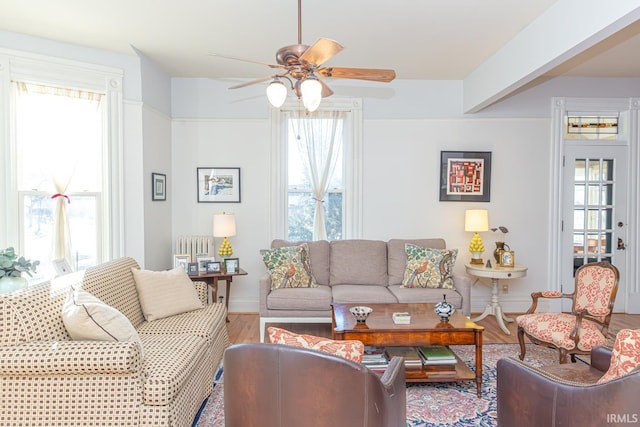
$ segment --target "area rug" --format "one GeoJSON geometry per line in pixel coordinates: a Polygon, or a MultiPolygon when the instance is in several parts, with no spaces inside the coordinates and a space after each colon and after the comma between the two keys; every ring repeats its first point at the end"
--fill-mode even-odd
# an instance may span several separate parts
{"type": "MultiPolygon", "coordinates": [[[[483,370],[482,397],[477,399],[475,382],[407,384],[407,427],[476,426],[497,426],[496,387],[496,364],[499,359],[507,357],[516,357],[519,353],[519,346],[515,344],[484,344],[483,349],[483,370]]],[[[224,427],[223,389],[221,377],[215,386],[212,394],[202,410],[196,426],[201,427],[224,427]]],[[[525,361],[534,366],[558,364],[558,355],[556,351],[528,343],[525,361]]],[[[475,371],[475,346],[452,346],[452,348],[469,367],[475,371]]]]}

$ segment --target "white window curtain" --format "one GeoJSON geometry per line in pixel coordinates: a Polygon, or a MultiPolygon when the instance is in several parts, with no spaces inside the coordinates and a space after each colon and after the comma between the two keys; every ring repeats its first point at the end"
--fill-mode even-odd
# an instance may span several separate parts
{"type": "Polygon", "coordinates": [[[292,122],[295,132],[298,136],[299,148],[310,174],[312,189],[316,203],[314,217],[313,240],[327,240],[324,216],[323,201],[330,184],[332,175],[335,169],[337,160],[342,149],[342,136],[338,133],[342,131],[346,112],[342,111],[317,111],[313,113],[308,113],[297,111],[292,122]]]}
{"type": "MultiPolygon", "coordinates": [[[[50,197],[55,200],[53,220],[52,260],[64,259],[69,263],[73,270],[77,268],[73,254],[71,232],[67,210],[67,205],[72,202],[66,191],[72,182],[78,161],[82,161],[81,156],[76,156],[77,153],[70,153],[65,150],[51,150],[48,166],[48,173],[54,192],[50,197]]],[[[74,99],[79,99],[94,103],[98,109],[104,94],[68,88],[62,88],[22,82],[13,82],[16,86],[17,97],[27,96],[31,93],[59,96],[74,99]]]]}

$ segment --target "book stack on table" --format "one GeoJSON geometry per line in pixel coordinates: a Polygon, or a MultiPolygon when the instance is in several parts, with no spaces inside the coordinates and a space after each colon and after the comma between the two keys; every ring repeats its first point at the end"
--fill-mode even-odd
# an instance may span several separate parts
{"type": "Polygon", "coordinates": [[[365,350],[363,355],[362,364],[371,370],[380,372],[385,371],[388,366],[389,362],[382,347],[369,346],[365,346],[365,350]]]}
{"type": "Polygon", "coordinates": [[[457,359],[454,353],[448,347],[440,345],[431,345],[419,347],[418,352],[424,366],[424,370],[428,372],[430,376],[442,375],[444,376],[454,374],[456,371],[456,367],[457,359]]]}
{"type": "Polygon", "coordinates": [[[407,369],[421,369],[423,364],[422,360],[418,353],[417,349],[415,347],[400,346],[396,347],[385,347],[385,353],[388,360],[391,360],[393,356],[403,357],[406,370],[407,369]]]}

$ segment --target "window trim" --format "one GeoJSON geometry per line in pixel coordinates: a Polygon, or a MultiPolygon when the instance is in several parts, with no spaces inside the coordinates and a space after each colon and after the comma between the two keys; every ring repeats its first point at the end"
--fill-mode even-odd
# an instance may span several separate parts
{"type": "Polygon", "coordinates": [[[11,131],[14,108],[10,87],[11,80],[18,80],[54,86],[71,87],[91,91],[105,93],[104,104],[105,124],[103,161],[107,162],[102,178],[103,186],[102,208],[99,214],[103,221],[101,244],[102,261],[118,258],[124,254],[123,170],[123,96],[122,91],[123,73],[121,69],[8,49],[0,48],[0,103],[4,106],[0,110],[0,138],[3,142],[0,152],[0,165],[4,166],[5,173],[0,177],[0,189],[10,196],[0,201],[0,208],[7,213],[4,222],[0,223],[0,243],[15,245],[20,245],[19,229],[15,226],[19,220],[20,207],[15,205],[18,201],[18,193],[16,183],[16,144],[11,131]]]}
{"type": "MultiPolygon", "coordinates": [[[[338,110],[351,112],[345,123],[345,133],[352,138],[345,138],[344,164],[343,215],[344,239],[361,238],[362,234],[362,100],[358,98],[340,98],[336,99],[323,99],[319,111],[333,111],[338,110]]],[[[287,171],[286,150],[284,139],[287,133],[285,117],[286,113],[304,108],[299,100],[289,99],[280,109],[270,108],[271,124],[271,178],[269,219],[271,239],[285,239],[287,234],[286,221],[287,210],[286,199],[288,190],[286,177],[287,171]]]]}

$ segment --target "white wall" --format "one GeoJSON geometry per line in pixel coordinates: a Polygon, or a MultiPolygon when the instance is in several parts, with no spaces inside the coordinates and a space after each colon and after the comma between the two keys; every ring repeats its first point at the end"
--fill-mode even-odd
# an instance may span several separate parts
{"type": "MultiPolygon", "coordinates": [[[[460,249],[457,271],[469,257],[466,247],[471,236],[463,231],[463,210],[472,207],[489,208],[491,226],[504,225],[511,230],[506,239],[516,253],[516,262],[530,267],[528,277],[510,282],[510,292],[502,297],[506,311],[522,311],[528,307],[530,291],[545,287],[548,278],[550,141],[550,101],[552,96],[613,97],[640,95],[640,79],[594,79],[556,78],[512,96],[474,115],[463,114],[461,81],[395,81],[389,84],[332,80],[329,84],[338,97],[355,96],[364,99],[363,230],[365,238],[420,237],[443,236],[451,247],[460,249]],[[492,194],[490,203],[438,202],[439,154],[441,150],[492,151],[492,194]]],[[[145,268],[170,268],[173,238],[180,234],[210,234],[213,213],[224,210],[236,213],[239,234],[230,240],[248,276],[234,280],[230,311],[258,311],[258,278],[265,270],[257,251],[269,246],[270,183],[270,120],[263,84],[232,91],[228,87],[239,82],[170,78],[140,53],[127,56],[0,31],[0,46],[122,68],[124,72],[123,142],[124,210],[124,254],[136,258],[145,268]],[[196,167],[241,167],[241,204],[196,203],[196,167]],[[167,202],[151,202],[151,172],[167,173],[168,189],[167,202]]],[[[490,292],[478,285],[473,289],[472,311],[482,311],[490,292]]],[[[488,248],[495,239],[491,233],[483,235],[488,248]]]]}
{"type": "MultiPolygon", "coordinates": [[[[338,96],[350,93],[363,98],[363,233],[365,238],[380,239],[411,237],[444,237],[450,247],[460,249],[456,270],[463,275],[463,265],[470,257],[467,248],[471,235],[463,231],[464,210],[470,208],[488,208],[491,226],[506,225],[510,231],[505,240],[515,251],[516,262],[530,267],[526,278],[508,281],[509,290],[500,296],[506,311],[525,311],[530,304],[530,292],[547,287],[549,272],[549,229],[551,150],[550,105],[552,96],[619,96],[623,93],[629,96],[638,90],[640,79],[568,79],[562,78],[543,83],[473,115],[462,114],[461,85],[457,82],[421,82],[395,81],[386,86],[364,83],[358,93],[356,83],[346,86],[330,83],[338,96]],[[439,202],[439,183],[440,153],[444,150],[492,151],[491,203],[439,202]]],[[[257,250],[269,246],[270,125],[264,87],[258,85],[247,88],[247,92],[228,91],[229,82],[200,79],[172,79],[174,195],[173,235],[184,233],[209,233],[212,213],[223,209],[235,212],[238,217],[238,236],[231,241],[248,276],[234,280],[230,302],[230,311],[258,311],[258,277],[266,272],[257,250]],[[196,202],[195,173],[196,166],[242,166],[242,203],[209,207],[196,202]]],[[[489,283],[483,280],[472,289],[472,311],[481,312],[490,298],[489,283]]],[[[489,258],[497,236],[490,232],[483,234],[489,258]]]]}

